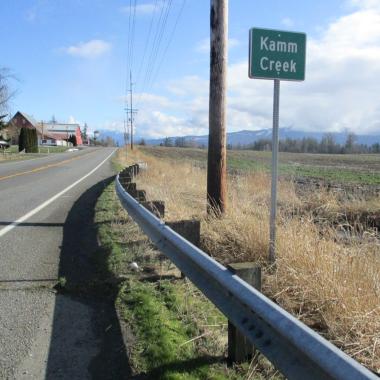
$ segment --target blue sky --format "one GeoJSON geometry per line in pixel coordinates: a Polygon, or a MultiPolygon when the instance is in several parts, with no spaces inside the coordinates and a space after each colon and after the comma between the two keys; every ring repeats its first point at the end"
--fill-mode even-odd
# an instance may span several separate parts
{"type": "MultiPolygon", "coordinates": [[[[207,133],[209,57],[208,47],[210,2],[206,0],[137,0],[133,44],[133,60],[129,58],[128,48],[133,34],[129,33],[130,1],[102,0],[0,0],[1,21],[0,26],[2,52],[0,67],[9,67],[18,79],[10,84],[18,91],[11,105],[12,111],[20,110],[33,115],[38,120],[49,120],[54,113],[57,120],[87,122],[91,129],[123,129],[125,88],[128,70],[131,66],[134,77],[136,106],[140,109],[135,121],[138,134],[153,137],[207,133]],[[162,10],[169,10],[166,24],[158,50],[151,52],[160,16],[162,10]],[[151,37],[147,46],[148,31],[152,23],[151,37]],[[153,74],[147,76],[148,67],[153,74]]],[[[228,130],[271,128],[272,82],[264,80],[250,80],[247,75],[248,47],[248,31],[252,26],[306,32],[308,36],[306,78],[303,83],[281,82],[280,126],[309,130],[351,130],[357,133],[377,133],[380,128],[379,76],[380,72],[380,2],[376,0],[322,0],[318,1],[274,0],[229,0],[229,65],[228,130]]]]}

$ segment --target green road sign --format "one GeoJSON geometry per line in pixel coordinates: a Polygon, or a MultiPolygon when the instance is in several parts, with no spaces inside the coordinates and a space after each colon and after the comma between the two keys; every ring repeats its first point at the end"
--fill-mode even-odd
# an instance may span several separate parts
{"type": "Polygon", "coordinates": [[[254,28],[250,29],[249,50],[249,78],[274,79],[297,81],[303,81],[305,78],[306,33],[299,33],[266,29],[254,28]]]}

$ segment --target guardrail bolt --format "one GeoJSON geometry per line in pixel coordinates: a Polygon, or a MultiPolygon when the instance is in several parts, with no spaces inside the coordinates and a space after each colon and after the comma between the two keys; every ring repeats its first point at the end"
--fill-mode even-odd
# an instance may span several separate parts
{"type": "MultiPolygon", "coordinates": [[[[236,363],[241,363],[251,359],[255,353],[255,349],[252,345],[238,329],[228,320],[228,361],[229,365],[236,363]]],[[[254,263],[250,262],[244,263],[236,263],[230,264],[226,267],[234,274],[235,274],[243,280],[261,292],[261,267],[254,263]]]]}

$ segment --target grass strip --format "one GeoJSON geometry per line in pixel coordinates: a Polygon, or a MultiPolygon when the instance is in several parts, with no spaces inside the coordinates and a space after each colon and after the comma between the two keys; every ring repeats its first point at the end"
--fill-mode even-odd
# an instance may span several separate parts
{"type": "Polygon", "coordinates": [[[136,225],[121,206],[114,191],[114,184],[110,184],[104,191],[96,205],[96,220],[100,242],[107,253],[107,270],[118,280],[119,288],[116,304],[119,314],[127,325],[134,338],[128,346],[130,363],[135,373],[149,379],[204,379],[215,380],[262,379],[275,373],[264,359],[254,366],[248,364],[228,368],[225,361],[227,328],[227,320],[189,281],[178,278],[175,274],[176,270],[168,261],[162,259],[136,225]],[[131,270],[130,265],[134,260],[142,270],[136,272],[131,270]]]}

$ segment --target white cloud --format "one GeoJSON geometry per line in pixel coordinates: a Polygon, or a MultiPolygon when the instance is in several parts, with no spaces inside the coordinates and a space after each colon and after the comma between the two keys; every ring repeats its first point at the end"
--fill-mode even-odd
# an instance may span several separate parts
{"type": "MultiPolygon", "coordinates": [[[[135,93],[134,95],[135,101],[145,109],[148,108],[148,109],[165,108],[176,105],[171,100],[163,96],[147,93],[135,93]]],[[[130,100],[129,94],[121,98],[122,101],[128,103],[130,100]]]]}
{"type": "Polygon", "coordinates": [[[293,22],[295,21],[290,18],[286,17],[281,20],[281,24],[285,26],[286,27],[293,27],[295,23],[293,22]]]}
{"type": "Polygon", "coordinates": [[[62,48],[59,50],[69,55],[84,58],[95,58],[105,54],[111,49],[111,44],[103,40],[96,39],[86,42],[81,42],[76,45],[71,46],[62,48]]]}
{"type": "Polygon", "coordinates": [[[174,81],[169,83],[168,90],[172,93],[177,96],[193,96],[197,94],[205,94],[206,91],[208,91],[208,80],[203,79],[195,75],[190,76],[186,76],[179,80],[174,81]]]}
{"type": "Polygon", "coordinates": [[[70,124],[81,124],[74,116],[70,115],[67,122],[70,124]]]}
{"type": "MultiPolygon", "coordinates": [[[[380,104],[379,100],[380,86],[378,79],[380,75],[380,9],[375,2],[367,1],[358,9],[359,2],[349,0],[351,4],[357,3],[350,13],[338,18],[328,26],[319,38],[309,38],[307,44],[306,81],[302,82],[281,82],[280,119],[280,126],[292,126],[296,129],[319,131],[341,131],[347,129],[358,134],[379,133],[380,127],[380,104]]],[[[144,105],[138,106],[145,111],[140,112],[136,119],[137,130],[142,134],[152,137],[208,134],[208,79],[193,75],[170,82],[165,90],[170,92],[167,96],[148,94],[143,94],[144,105]]],[[[254,130],[272,127],[273,81],[248,79],[248,63],[245,59],[240,62],[230,65],[228,76],[228,131],[236,131],[244,129],[254,130]]]]}
{"type": "Polygon", "coordinates": [[[348,3],[350,6],[355,7],[362,9],[380,9],[380,2],[377,0],[349,0],[348,3]]]}
{"type": "MultiPolygon", "coordinates": [[[[310,38],[307,47],[306,79],[303,83],[281,82],[280,117],[280,125],[306,130],[335,131],[347,129],[359,133],[378,133],[380,126],[380,107],[378,99],[379,87],[377,79],[380,75],[380,9],[366,5],[361,8],[332,22],[319,39],[310,38]]],[[[272,108],[273,84],[266,80],[247,80],[247,62],[230,66],[229,74],[229,130],[243,129],[242,123],[246,119],[245,125],[256,129],[272,126],[272,108]]]]}
{"type": "Polygon", "coordinates": [[[149,3],[137,4],[136,7],[132,6],[126,6],[121,8],[121,12],[130,14],[128,13],[134,14],[132,13],[136,12],[136,14],[144,15],[148,15],[157,12],[164,6],[164,2],[163,1],[159,1],[155,3],[153,2],[149,3]]]}

